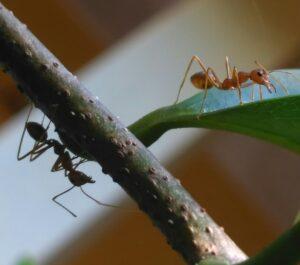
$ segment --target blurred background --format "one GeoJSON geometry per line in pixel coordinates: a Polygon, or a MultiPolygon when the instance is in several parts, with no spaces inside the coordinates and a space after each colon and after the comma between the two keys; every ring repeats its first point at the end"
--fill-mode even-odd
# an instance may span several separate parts
{"type": "MultiPolygon", "coordinates": [[[[225,55],[229,55],[234,63],[241,69],[252,69],[255,58],[271,69],[299,66],[299,34],[300,18],[297,12],[300,6],[298,0],[286,0],[283,6],[281,1],[255,0],[205,0],[191,1],[169,0],[26,0],[1,0],[71,71],[77,72],[80,78],[105,105],[125,123],[129,124],[153,109],[173,103],[183,73],[190,57],[196,53],[221,74],[225,74],[224,63],[225,55]]],[[[25,98],[15,89],[15,85],[5,74],[0,73],[0,121],[1,125],[0,164],[2,181],[0,207],[1,211],[0,230],[0,265],[12,265],[25,256],[31,257],[41,264],[57,265],[96,264],[184,264],[181,258],[169,248],[163,237],[143,214],[99,208],[77,190],[60,199],[80,217],[75,220],[51,201],[52,197],[70,186],[61,174],[49,172],[55,159],[53,154],[46,154],[32,164],[27,161],[17,162],[16,152],[27,111],[25,98]]],[[[274,239],[291,224],[300,205],[299,184],[300,159],[298,155],[261,141],[236,134],[203,130],[188,129],[169,132],[151,147],[152,151],[181,182],[233,239],[248,255],[252,255],[274,239]]],[[[99,167],[93,163],[88,163],[81,169],[94,177],[98,182],[87,190],[95,197],[109,203],[124,205],[124,209],[135,209],[135,205],[121,189],[106,176],[102,175],[99,167]]],[[[182,97],[186,97],[196,92],[189,86],[182,97]]],[[[37,121],[43,116],[36,110],[31,119],[37,121]]],[[[29,149],[32,144],[27,136],[24,147],[29,149]]]]}

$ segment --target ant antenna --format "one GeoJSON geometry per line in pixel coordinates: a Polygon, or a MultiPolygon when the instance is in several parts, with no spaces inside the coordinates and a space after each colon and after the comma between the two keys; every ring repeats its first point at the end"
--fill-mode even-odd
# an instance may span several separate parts
{"type": "Polygon", "coordinates": [[[70,210],[65,206],[59,202],[55,200],[59,197],[64,194],[65,194],[73,189],[76,186],[72,186],[72,187],[55,196],[52,199],[53,201],[68,212],[74,217],[77,217],[77,215],[76,215],[70,210]]]}
{"type": "MultiPolygon", "coordinates": [[[[270,73],[277,72],[287,74],[291,76],[296,80],[299,82],[300,82],[300,79],[294,74],[286,71],[278,70],[272,70],[274,71],[270,71],[270,73]]],[[[272,78],[274,78],[276,82],[277,81],[279,83],[281,83],[281,86],[284,87],[287,94],[287,95],[289,94],[287,90],[283,84],[276,78],[272,75],[272,78]]]]}
{"type": "Polygon", "coordinates": [[[269,72],[271,73],[276,72],[288,74],[295,78],[296,80],[300,82],[300,79],[296,76],[295,75],[295,74],[285,71],[279,70],[273,70],[269,72]]]}
{"type": "MultiPolygon", "coordinates": [[[[270,73],[275,72],[282,72],[290,74],[295,78],[297,79],[293,74],[286,72],[283,71],[276,71],[278,70],[272,71],[269,72],[262,64],[257,61],[254,62],[267,73],[270,75],[270,73]]],[[[272,77],[280,86],[284,91],[287,94],[285,95],[289,95],[289,93],[287,89],[280,80],[272,75],[272,77]]],[[[275,86],[271,84],[273,87],[276,92],[275,86]]],[[[300,81],[299,78],[298,81],[300,81]]]]}
{"type": "Polygon", "coordinates": [[[272,77],[280,86],[286,94],[287,95],[289,95],[289,93],[287,89],[280,80],[272,75],[272,77]]]}
{"type": "Polygon", "coordinates": [[[121,209],[123,208],[115,205],[114,205],[103,203],[97,200],[83,190],[83,189],[80,185],[80,188],[83,194],[94,201],[99,205],[107,207],[117,208],[121,209]]]}
{"type": "Polygon", "coordinates": [[[26,154],[22,156],[20,156],[22,144],[23,144],[23,141],[26,129],[26,125],[28,121],[30,116],[33,109],[33,105],[31,103],[30,105],[29,112],[28,112],[26,120],[24,126],[19,144],[17,155],[17,160],[21,160],[28,155],[26,154]]]}
{"type": "Polygon", "coordinates": [[[254,61],[257,66],[261,68],[267,73],[269,74],[269,71],[260,63],[256,60],[254,61]]]}

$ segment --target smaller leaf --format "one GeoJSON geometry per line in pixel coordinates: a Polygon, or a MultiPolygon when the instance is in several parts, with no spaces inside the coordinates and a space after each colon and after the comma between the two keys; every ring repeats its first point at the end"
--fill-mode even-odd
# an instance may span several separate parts
{"type": "Polygon", "coordinates": [[[296,216],[295,221],[294,219],[294,224],[298,223],[299,221],[300,223],[300,210],[296,216]]]}
{"type": "Polygon", "coordinates": [[[16,264],[19,265],[37,265],[37,264],[32,258],[26,257],[24,258],[23,258],[16,264]]]}

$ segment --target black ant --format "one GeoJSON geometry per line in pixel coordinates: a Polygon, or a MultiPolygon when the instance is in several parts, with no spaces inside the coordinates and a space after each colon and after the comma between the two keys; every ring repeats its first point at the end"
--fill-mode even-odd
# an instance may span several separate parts
{"type": "Polygon", "coordinates": [[[82,185],[89,183],[96,183],[93,179],[82,172],[75,169],[80,165],[88,160],[81,158],[79,162],[73,164],[73,160],[79,157],[75,156],[71,158],[70,153],[66,150],[66,146],[62,144],[58,141],[54,139],[48,139],[48,135],[47,132],[50,126],[50,121],[46,128],[43,127],[44,117],[41,124],[34,122],[29,122],[29,118],[33,108],[32,104],[31,106],[24,126],[18,150],[17,157],[18,160],[22,160],[28,156],[30,156],[30,162],[38,158],[38,157],[49,149],[53,147],[54,153],[58,155],[58,157],[51,169],[52,172],[63,170],[65,175],[73,185],[72,187],[53,197],[52,200],[71,214],[72,216],[77,217],[75,214],[66,207],[57,201],[56,199],[62,195],[70,191],[75,187],[79,187],[83,194],[94,201],[98,204],[102,206],[107,206],[116,208],[120,208],[120,207],[113,205],[102,203],[92,197],[83,190],[82,185]],[[26,129],[29,134],[35,141],[33,148],[28,152],[23,155],[20,155],[23,141],[26,129]]]}
{"type": "Polygon", "coordinates": [[[74,188],[75,187],[79,187],[83,194],[94,201],[98,204],[102,206],[106,206],[116,208],[120,208],[120,207],[113,205],[100,202],[88,194],[83,190],[82,185],[86,184],[87,183],[95,183],[95,181],[84,173],[80,171],[76,170],[76,168],[79,164],[81,162],[78,162],[75,166],[72,162],[72,160],[69,152],[65,150],[65,147],[58,142],[56,143],[60,144],[56,146],[56,150],[55,151],[57,155],[58,153],[58,158],[54,164],[51,171],[58,171],[62,169],[65,171],[65,176],[67,176],[69,180],[73,185],[72,187],[53,197],[53,201],[62,207],[75,217],[76,217],[76,215],[63,205],[57,201],[56,200],[58,197],[68,192],[74,188]]]}

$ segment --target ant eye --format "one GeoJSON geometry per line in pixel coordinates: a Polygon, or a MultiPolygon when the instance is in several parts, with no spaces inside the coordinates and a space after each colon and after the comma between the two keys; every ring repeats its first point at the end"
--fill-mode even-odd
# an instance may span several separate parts
{"type": "Polygon", "coordinates": [[[257,71],[257,75],[261,77],[263,76],[263,72],[261,71],[257,71]]]}

